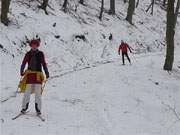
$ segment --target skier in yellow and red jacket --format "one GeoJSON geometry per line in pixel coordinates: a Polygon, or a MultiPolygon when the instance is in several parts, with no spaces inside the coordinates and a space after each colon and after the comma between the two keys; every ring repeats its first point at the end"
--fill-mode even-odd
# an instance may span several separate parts
{"type": "Polygon", "coordinates": [[[45,59],[44,53],[42,51],[38,50],[39,44],[40,46],[40,41],[35,39],[33,39],[30,43],[31,50],[28,52],[26,54],[23,60],[20,71],[21,76],[25,76],[24,79],[26,76],[26,88],[24,92],[24,95],[23,100],[21,113],[23,113],[24,114],[28,108],[30,99],[30,94],[31,94],[33,90],[35,94],[35,109],[38,115],[39,114],[40,116],[41,112],[41,97],[43,78],[42,76],[38,76],[39,74],[43,74],[42,71],[42,66],[44,70],[46,75],[46,79],[50,78],[49,77],[49,74],[47,66],[45,59]],[[24,71],[25,67],[28,62],[28,66],[27,71],[29,72],[24,71]]]}

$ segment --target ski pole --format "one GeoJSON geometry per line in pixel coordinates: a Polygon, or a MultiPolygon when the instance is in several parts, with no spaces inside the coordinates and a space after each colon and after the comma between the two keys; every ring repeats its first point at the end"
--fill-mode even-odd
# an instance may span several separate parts
{"type": "Polygon", "coordinates": [[[44,81],[44,84],[42,88],[44,91],[44,89],[46,85],[47,79],[44,81]]]}
{"type": "MultiPolygon", "coordinates": [[[[19,87],[18,85],[16,90],[17,91],[15,91],[13,96],[11,97],[16,97],[19,89],[19,87]]],[[[19,81],[19,83],[22,79],[22,76],[19,81]]]]}
{"type": "Polygon", "coordinates": [[[133,54],[135,53],[132,53],[132,55],[135,61],[138,63],[138,62],[134,55],[133,54]]]}

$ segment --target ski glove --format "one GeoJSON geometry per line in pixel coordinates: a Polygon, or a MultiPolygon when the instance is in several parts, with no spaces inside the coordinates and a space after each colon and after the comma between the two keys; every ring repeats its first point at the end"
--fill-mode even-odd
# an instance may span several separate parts
{"type": "Polygon", "coordinates": [[[47,74],[46,77],[47,80],[49,78],[49,74],[47,74]]]}
{"type": "Polygon", "coordinates": [[[21,76],[24,76],[24,73],[21,73],[21,76]]]}

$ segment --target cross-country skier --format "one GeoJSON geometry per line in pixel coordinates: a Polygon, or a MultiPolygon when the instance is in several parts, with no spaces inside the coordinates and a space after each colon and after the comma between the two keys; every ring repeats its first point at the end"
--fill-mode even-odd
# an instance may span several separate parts
{"type": "Polygon", "coordinates": [[[125,65],[124,55],[125,56],[126,56],[130,64],[131,64],[131,61],[128,55],[128,48],[131,54],[132,52],[129,46],[129,45],[122,40],[121,39],[121,43],[119,47],[118,53],[120,56],[120,50],[122,53],[122,57],[123,65],[125,65]]]}
{"type": "Polygon", "coordinates": [[[21,76],[23,76],[23,80],[25,80],[26,87],[25,88],[23,100],[22,104],[22,108],[21,113],[23,113],[24,114],[28,108],[29,103],[30,99],[30,94],[34,92],[35,94],[35,109],[38,115],[42,114],[41,113],[41,100],[42,88],[42,84],[44,79],[42,71],[42,66],[44,70],[46,75],[46,79],[49,78],[49,74],[47,66],[45,59],[44,53],[42,51],[38,50],[39,44],[40,46],[40,41],[35,39],[32,39],[30,43],[31,50],[28,52],[26,54],[23,60],[20,71],[21,76]],[[26,71],[24,71],[25,67],[28,62],[28,67],[26,71]]]}

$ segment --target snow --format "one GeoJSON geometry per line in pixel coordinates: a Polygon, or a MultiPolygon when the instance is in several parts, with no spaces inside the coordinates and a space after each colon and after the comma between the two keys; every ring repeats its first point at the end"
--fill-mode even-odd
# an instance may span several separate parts
{"type": "MultiPolygon", "coordinates": [[[[0,113],[0,130],[2,135],[22,135],[26,134],[41,135],[57,135],[61,134],[68,135],[115,135],[119,134],[130,135],[180,135],[180,74],[180,57],[179,53],[180,47],[180,28],[178,23],[176,28],[175,45],[175,59],[173,71],[169,73],[162,70],[165,57],[164,36],[165,38],[165,12],[156,5],[154,15],[152,16],[144,12],[149,2],[142,0],[134,16],[134,26],[130,26],[127,22],[123,20],[125,18],[127,5],[125,7],[122,1],[116,1],[119,7],[116,12],[119,18],[110,16],[105,13],[102,23],[97,17],[100,5],[99,1],[92,0],[87,2],[88,6],[84,7],[80,5],[76,13],[71,10],[66,14],[59,10],[61,2],[53,0],[49,3],[55,10],[48,9],[51,14],[47,16],[44,12],[34,8],[30,8],[26,5],[16,1],[12,0],[10,17],[11,23],[8,28],[0,24],[0,43],[5,48],[0,50],[0,58],[1,67],[0,72],[1,102],[9,97],[10,99],[5,102],[1,103],[0,113]],[[44,51],[46,56],[51,77],[47,83],[43,95],[43,117],[47,120],[43,123],[35,116],[34,103],[34,96],[32,95],[31,103],[28,114],[13,121],[11,119],[21,110],[22,94],[19,94],[15,99],[10,97],[16,90],[19,79],[19,70],[22,59],[25,53],[29,48],[27,44],[23,44],[26,40],[25,35],[30,39],[37,34],[41,37],[41,45],[40,49],[44,51]],[[121,58],[117,54],[117,48],[122,38],[126,40],[131,46],[136,54],[129,54],[133,64],[131,66],[126,60],[126,66],[122,66],[121,58]],[[75,39],[75,35],[85,35],[86,41],[75,39]],[[113,41],[108,41],[108,35],[113,32],[113,41]],[[55,22],[57,27],[52,27],[55,22]],[[60,35],[59,39],[54,37],[60,35]],[[77,21],[78,17],[82,18],[77,21]]],[[[106,6],[108,10],[108,1],[105,0],[106,6]]],[[[29,4],[36,6],[36,1],[29,4]]]]}
{"type": "Polygon", "coordinates": [[[159,67],[159,64],[163,64],[162,54],[157,53],[153,56],[142,56],[136,58],[137,62],[132,65],[122,66],[118,60],[112,63],[106,64],[80,71],[74,71],[74,72],[55,79],[49,80],[43,96],[43,115],[46,119],[45,123],[40,121],[32,115],[34,111],[34,104],[32,99],[29,115],[23,116],[13,122],[11,118],[17,114],[18,110],[20,110],[20,106],[16,106],[21,103],[21,94],[16,98],[6,102],[1,105],[2,112],[1,117],[4,121],[2,124],[2,133],[11,134],[17,134],[19,135],[27,133],[32,134],[50,134],[85,135],[83,134],[89,135],[110,134],[114,135],[119,134],[125,134],[129,135],[133,134],[162,135],[178,135],[180,131],[180,125],[179,120],[170,107],[175,108],[179,116],[180,106],[180,89],[179,78],[176,78],[176,72],[172,72],[172,75],[170,75],[159,67]]]}

